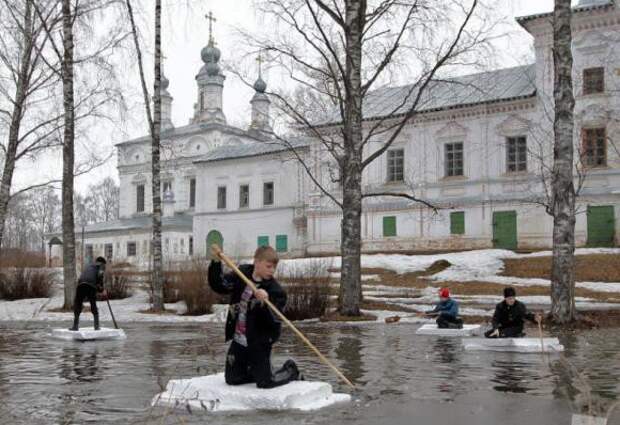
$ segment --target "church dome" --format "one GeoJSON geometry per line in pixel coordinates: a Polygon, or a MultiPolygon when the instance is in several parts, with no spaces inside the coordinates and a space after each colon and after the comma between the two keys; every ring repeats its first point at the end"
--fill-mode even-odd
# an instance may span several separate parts
{"type": "Polygon", "coordinates": [[[267,87],[267,85],[263,79],[259,76],[253,86],[256,92],[263,93],[264,93],[267,87]]]}
{"type": "Polygon", "coordinates": [[[201,50],[201,57],[204,63],[217,63],[221,56],[221,52],[217,47],[216,48],[211,40],[208,45],[201,50]]]}
{"type": "Polygon", "coordinates": [[[167,90],[169,86],[169,81],[167,77],[162,73],[161,78],[161,89],[163,90],[167,90]]]}
{"type": "Polygon", "coordinates": [[[210,62],[205,65],[207,75],[212,76],[216,76],[220,73],[220,69],[219,65],[215,62],[210,62]]]}

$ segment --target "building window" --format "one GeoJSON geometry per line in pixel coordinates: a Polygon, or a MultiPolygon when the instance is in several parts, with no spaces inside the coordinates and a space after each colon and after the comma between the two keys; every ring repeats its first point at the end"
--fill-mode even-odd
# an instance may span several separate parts
{"type": "Polygon", "coordinates": [[[288,244],[287,235],[276,235],[276,251],[279,252],[287,252],[288,248],[288,244]]]}
{"type": "Polygon", "coordinates": [[[465,234],[465,212],[451,212],[450,215],[450,234],[465,234]]]}
{"type": "Polygon", "coordinates": [[[196,180],[195,178],[191,178],[189,184],[190,184],[189,191],[189,207],[191,208],[195,208],[196,198],[196,180]]]}
{"type": "Polygon", "coordinates": [[[92,263],[94,256],[93,244],[85,244],[85,263],[88,264],[92,263]]]}
{"type": "Polygon", "coordinates": [[[604,67],[596,67],[594,68],[588,68],[583,70],[583,94],[585,95],[599,93],[603,93],[605,89],[604,78],[604,67]]]}
{"type": "Polygon", "coordinates": [[[263,204],[266,206],[273,205],[274,203],[274,183],[272,182],[265,182],[263,186],[263,204]]]}
{"type": "Polygon", "coordinates": [[[249,207],[249,185],[240,185],[239,190],[239,208],[245,208],[249,207]]]}
{"type": "Polygon", "coordinates": [[[185,254],[185,249],[184,238],[180,238],[180,252],[181,254],[185,254]]]}
{"type": "Polygon", "coordinates": [[[392,237],[397,236],[396,223],[396,217],[394,216],[386,216],[384,217],[383,218],[383,236],[386,237],[392,237]]]}
{"type": "Polygon", "coordinates": [[[167,193],[172,193],[172,182],[170,181],[166,181],[162,182],[162,195],[164,195],[167,193]]]}
{"type": "Polygon", "coordinates": [[[136,209],[137,213],[144,212],[145,208],[145,186],[142,184],[136,186],[136,199],[137,205],[136,209]]]}
{"type": "Polygon", "coordinates": [[[267,236],[258,236],[257,241],[257,246],[259,247],[264,246],[268,246],[269,244],[269,237],[267,236]]]}
{"type": "Polygon", "coordinates": [[[193,256],[193,237],[190,236],[189,238],[188,247],[188,252],[189,256],[193,256]]]}
{"type": "Polygon", "coordinates": [[[173,242],[173,254],[178,254],[178,244],[176,240],[174,241],[173,242]]]}
{"type": "Polygon", "coordinates": [[[507,138],[506,159],[507,168],[506,169],[507,172],[516,172],[527,171],[527,146],[526,137],[522,136],[520,137],[511,137],[507,138]]]}
{"type": "Polygon", "coordinates": [[[457,143],[449,143],[445,145],[445,177],[458,176],[464,176],[463,167],[463,145],[462,141],[457,143]]]}
{"type": "Polygon", "coordinates": [[[226,192],[226,187],[224,186],[220,186],[219,188],[218,186],[217,197],[217,208],[220,209],[226,209],[226,197],[227,199],[226,192]]]}
{"type": "Polygon", "coordinates": [[[107,244],[105,244],[104,251],[104,255],[107,260],[109,260],[113,259],[113,244],[109,243],[107,244]]]}
{"type": "Polygon", "coordinates": [[[148,254],[148,250],[147,245],[148,247],[148,241],[146,240],[145,239],[142,243],[142,252],[145,257],[148,254]]]}
{"type": "Polygon", "coordinates": [[[592,167],[607,166],[606,147],[606,132],[605,128],[593,128],[591,129],[584,129],[582,136],[583,140],[582,145],[582,161],[585,166],[592,167]]]}
{"type": "Polygon", "coordinates": [[[404,181],[404,149],[395,149],[387,151],[387,182],[400,182],[404,181]]]}
{"type": "Polygon", "coordinates": [[[136,246],[136,242],[127,242],[127,256],[129,257],[136,256],[137,247],[136,246]]]}

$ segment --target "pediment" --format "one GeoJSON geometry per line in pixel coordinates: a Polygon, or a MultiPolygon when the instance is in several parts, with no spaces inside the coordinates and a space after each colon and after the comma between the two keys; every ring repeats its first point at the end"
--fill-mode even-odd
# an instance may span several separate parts
{"type": "Polygon", "coordinates": [[[610,112],[602,106],[598,104],[590,104],[577,113],[576,116],[577,121],[583,126],[606,125],[610,119],[610,112]]]}
{"type": "Polygon", "coordinates": [[[147,181],[147,177],[146,175],[142,173],[137,173],[139,174],[134,175],[131,181],[135,184],[144,183],[147,181]]]}
{"type": "Polygon", "coordinates": [[[513,114],[504,119],[501,123],[497,125],[496,130],[498,134],[506,136],[516,135],[520,135],[528,133],[530,129],[531,125],[530,121],[520,116],[513,114]]]}
{"type": "Polygon", "coordinates": [[[459,138],[464,138],[468,132],[468,128],[454,121],[451,121],[445,125],[435,133],[436,138],[443,139],[450,138],[448,139],[459,138]]]}

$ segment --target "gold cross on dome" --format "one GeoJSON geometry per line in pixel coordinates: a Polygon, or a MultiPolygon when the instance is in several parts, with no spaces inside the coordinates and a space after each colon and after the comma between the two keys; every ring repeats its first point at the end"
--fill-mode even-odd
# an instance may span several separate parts
{"type": "Polygon", "coordinates": [[[212,25],[215,21],[216,23],[216,19],[213,15],[212,11],[208,11],[210,12],[204,17],[209,21],[209,41],[211,42],[213,41],[212,32],[212,25]]]}

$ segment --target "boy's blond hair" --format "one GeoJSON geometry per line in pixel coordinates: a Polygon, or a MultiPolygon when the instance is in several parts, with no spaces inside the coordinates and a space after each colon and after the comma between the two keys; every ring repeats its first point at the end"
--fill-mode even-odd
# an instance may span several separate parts
{"type": "Polygon", "coordinates": [[[277,253],[271,246],[261,246],[256,249],[254,256],[254,260],[265,261],[275,264],[274,266],[278,264],[279,260],[277,253]]]}

